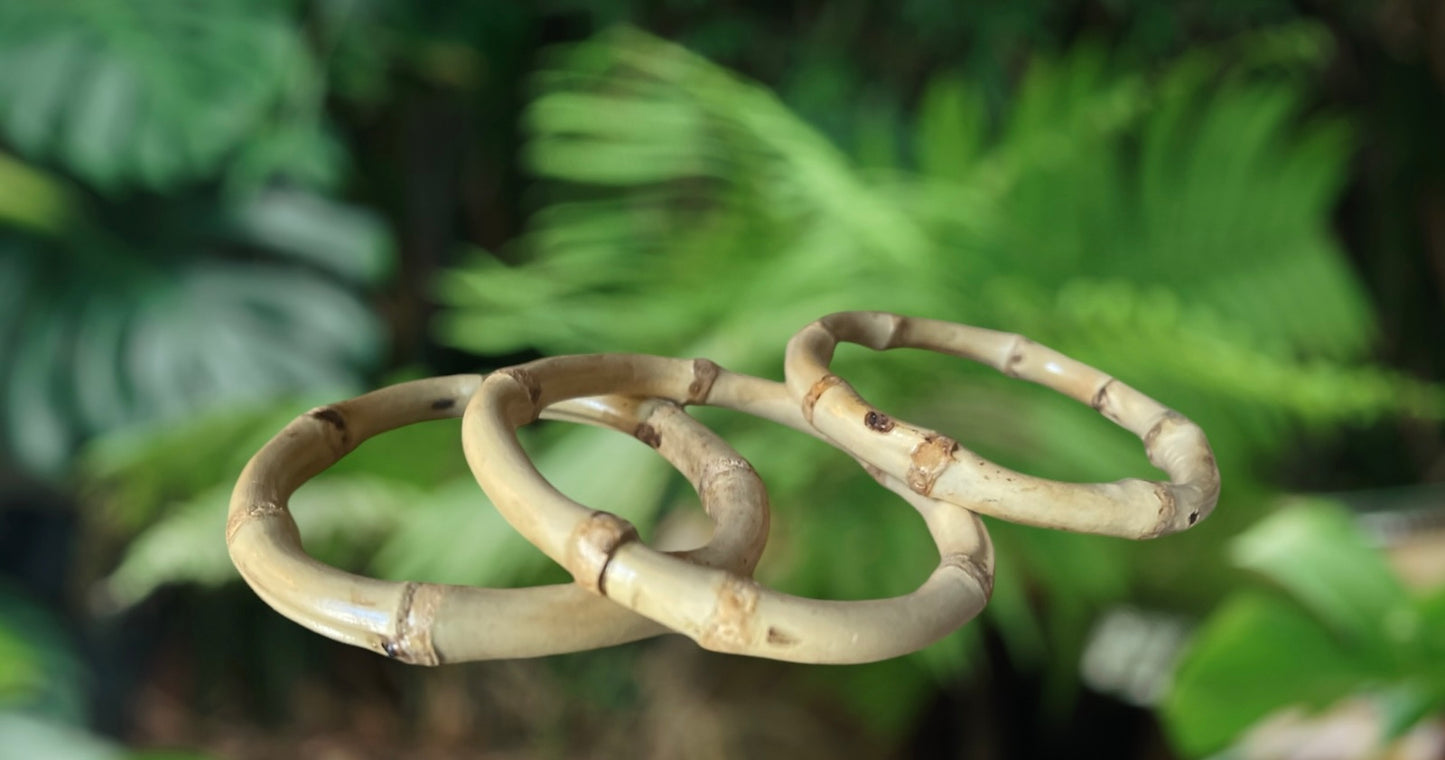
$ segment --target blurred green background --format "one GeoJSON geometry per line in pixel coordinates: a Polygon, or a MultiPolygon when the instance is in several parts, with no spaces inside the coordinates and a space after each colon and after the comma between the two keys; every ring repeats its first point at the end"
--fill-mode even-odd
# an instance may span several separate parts
{"type": "MultiPolygon", "coordinates": [[[[1132,757],[1439,757],[1445,754],[1445,340],[1445,7],[1430,0],[847,2],[256,0],[0,0],[0,757],[129,757],[1132,757]],[[556,658],[416,669],[331,642],[283,620],[238,582],[221,541],[227,495],[246,458],[308,406],[406,378],[489,369],[553,353],[627,351],[708,357],[732,369],[780,379],[783,344],[804,323],[838,309],[883,309],[1019,332],[1099,367],[1194,418],[1210,435],[1225,482],[1218,511],[1194,531],[1145,544],[989,523],[999,552],[995,598],[981,618],[917,655],[867,666],[807,667],[712,655],[677,637],[556,658]]],[[[420,425],[375,440],[303,489],[292,504],[310,552],[341,567],[379,577],[502,586],[555,581],[564,576],[502,523],[465,471],[455,422],[420,425]]],[[[773,495],[774,531],[758,577],[792,593],[847,600],[907,592],[937,561],[923,523],[830,448],[732,414],[698,411],[756,465],[773,495]]],[[[1154,475],[1136,441],[1078,404],[945,357],[839,349],[838,366],[872,401],[1019,470],[1076,481],[1154,475]]],[[[608,432],[544,423],[528,441],[541,469],[577,499],[624,514],[651,536],[686,530],[699,516],[686,484],[646,447],[608,432]]]]}

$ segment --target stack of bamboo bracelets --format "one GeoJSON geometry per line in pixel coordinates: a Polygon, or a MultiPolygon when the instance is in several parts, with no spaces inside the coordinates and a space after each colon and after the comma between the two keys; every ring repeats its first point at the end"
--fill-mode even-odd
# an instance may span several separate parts
{"type": "Polygon", "coordinates": [[[1205,434],[1188,419],[1111,377],[1020,336],[957,324],[874,312],[843,312],[820,319],[801,330],[786,346],[785,384],[730,372],[705,359],[685,360],[633,354],[596,354],[547,358],[488,374],[440,377],[404,383],[310,411],[289,424],[251,459],[232,494],[226,537],[233,562],[257,594],[277,611],[320,634],[410,663],[429,665],[485,659],[531,657],[603,647],[671,632],[684,634],[709,650],[799,662],[852,663],[891,658],[923,648],[979,614],[993,588],[993,548],[978,513],[1035,526],[1139,539],[1181,531],[1206,518],[1218,499],[1219,477],[1205,434]],[[375,434],[421,421],[461,416],[466,459],[481,487],[510,524],[575,578],[572,584],[520,589],[495,589],[371,579],[334,569],[306,555],[287,502],[297,488],[375,434]],[[759,584],[752,576],[769,535],[769,507],[765,489],[749,462],[682,409],[688,405],[716,406],[751,414],[815,436],[842,450],[920,513],[937,545],[940,564],[916,591],[893,599],[825,601],[788,595],[759,584]],[[920,348],[976,361],[1086,403],[1142,440],[1150,461],[1170,480],[1075,484],[1030,477],[987,461],[941,434],[900,420],[874,408],[828,366],[840,340],[876,349],[920,348]],[[707,545],[690,551],[665,553],[648,548],[628,521],[569,500],[543,479],[518,443],[515,431],[541,417],[613,428],[650,444],[688,479],[717,528],[707,545]]]}

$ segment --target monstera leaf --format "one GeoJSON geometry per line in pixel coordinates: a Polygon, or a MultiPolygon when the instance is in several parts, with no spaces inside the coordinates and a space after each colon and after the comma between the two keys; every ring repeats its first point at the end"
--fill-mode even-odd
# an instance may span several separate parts
{"type": "MultiPolygon", "coordinates": [[[[157,0],[116,3],[105,0],[0,0],[0,134],[15,150],[31,160],[56,165],[104,190],[137,185],[156,189],[206,176],[245,145],[252,175],[258,162],[285,165],[272,154],[282,150],[287,161],[325,155],[306,144],[327,139],[315,119],[319,77],[296,27],[283,13],[284,4],[238,0],[205,0],[179,3],[157,0]]],[[[316,176],[314,163],[302,168],[316,176]]]]}
{"type": "Polygon", "coordinates": [[[0,346],[10,359],[0,370],[0,418],[12,456],[37,471],[54,471],[66,461],[76,443],[95,432],[142,420],[173,418],[225,399],[262,398],[284,391],[312,388],[349,388],[376,356],[380,342],[379,325],[357,291],[387,271],[389,237],[370,216],[309,194],[277,190],[232,207],[204,208],[185,224],[157,230],[137,245],[96,224],[83,223],[60,237],[41,239],[0,231],[0,346]]]}

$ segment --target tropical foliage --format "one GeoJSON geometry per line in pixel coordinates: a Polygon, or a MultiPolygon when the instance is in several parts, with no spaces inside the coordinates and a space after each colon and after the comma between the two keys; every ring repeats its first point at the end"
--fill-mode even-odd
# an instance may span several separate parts
{"type": "Polygon", "coordinates": [[[1334,504],[1304,503],[1290,506],[1255,525],[1231,543],[1232,561],[1272,582],[1273,589],[1246,588],[1233,592],[1209,617],[1176,675],[1177,682],[1163,710],[1182,748],[1193,755],[1218,750],[1282,706],[1327,707],[1350,695],[1364,695],[1381,708],[1381,741],[1395,740],[1422,718],[1439,712],[1445,703],[1445,651],[1445,593],[1411,591],[1373,549],[1349,514],[1334,504]]]}
{"type": "MultiPolygon", "coordinates": [[[[830,3],[805,30],[761,9],[739,15],[688,3],[480,4],[433,9],[394,0],[0,1],[0,453],[6,468],[79,499],[84,614],[112,621],[177,582],[213,588],[236,580],[219,541],[230,484],[248,456],[297,412],[362,388],[422,374],[483,369],[534,355],[617,350],[708,357],[732,369],[778,378],[782,345],[798,327],[831,310],[885,309],[1020,332],[1106,370],[1201,422],[1213,441],[1226,486],[1220,509],[1197,531],[1146,545],[989,523],[1000,555],[995,596],[982,621],[905,661],[808,673],[886,742],[901,738],[946,685],[983,683],[1004,657],[1012,673],[1045,674],[1043,709],[1057,719],[1079,694],[1080,656],[1100,615],[1121,602],[1203,622],[1158,710],[1179,752],[1197,756],[1226,747],[1278,708],[1364,694],[1389,708],[1391,733],[1441,711],[1440,594],[1408,591],[1340,509],[1317,504],[1282,508],[1279,470],[1294,448],[1395,419],[1435,426],[1445,412],[1445,390],[1377,361],[1384,326],[1334,227],[1365,119],[1320,106],[1315,91],[1341,35],[1274,1],[1195,17],[1140,3],[1107,4],[1123,20],[1098,37],[1063,33],[1065,3],[1023,2],[1005,11],[920,1],[886,13],[859,2],[830,3]],[[611,23],[640,18],[687,45],[611,23]],[[869,46],[879,64],[851,59],[837,41],[869,46]]],[[[516,585],[558,580],[561,573],[508,529],[465,473],[454,423],[433,423],[378,437],[301,491],[293,506],[312,554],[361,573],[456,583],[516,585]]],[[[900,594],[924,579],[936,559],[923,525],[830,448],[749,419],[699,409],[764,475],[775,507],[774,534],[759,575],[789,592],[841,599],[900,594]]],[[[1154,475],[1135,440],[1077,404],[953,359],[908,352],[878,356],[842,347],[837,366],[873,401],[1017,469],[1078,481],[1154,475]]],[[[0,585],[0,733],[26,737],[29,754],[124,755],[87,734],[85,647],[24,591],[0,585]]],[[[542,471],[573,497],[629,517],[654,539],[694,510],[695,498],[651,451],[604,431],[543,424],[526,440],[542,471]]],[[[604,700],[636,691],[636,650],[595,654],[572,675],[604,700]]]]}

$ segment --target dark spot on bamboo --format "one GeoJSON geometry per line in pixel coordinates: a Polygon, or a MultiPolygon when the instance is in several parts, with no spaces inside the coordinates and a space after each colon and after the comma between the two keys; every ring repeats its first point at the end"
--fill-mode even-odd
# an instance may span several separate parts
{"type": "Polygon", "coordinates": [[[1188,524],[1192,526],[1197,522],[1199,515],[1197,511],[1191,513],[1188,517],[1188,524]]]}
{"type": "Polygon", "coordinates": [[[338,434],[334,442],[335,452],[338,457],[350,450],[349,433],[345,418],[341,412],[330,406],[313,409],[308,416],[326,423],[333,427],[338,434]]]}
{"type": "Polygon", "coordinates": [[[767,633],[767,639],[768,643],[784,646],[790,646],[796,644],[798,640],[796,637],[783,630],[776,627],[769,627],[767,633]]]}
{"type": "Polygon", "coordinates": [[[644,422],[638,424],[634,431],[634,436],[651,447],[655,449],[659,448],[661,444],[661,433],[655,428],[648,423],[644,422]]]}
{"type": "Polygon", "coordinates": [[[455,398],[441,398],[433,401],[430,405],[430,409],[439,411],[452,408],[455,404],[455,398]]]}
{"type": "Polygon", "coordinates": [[[342,413],[331,407],[321,407],[310,412],[310,416],[328,423],[338,430],[344,436],[347,431],[347,425],[342,413]]]}
{"type": "Polygon", "coordinates": [[[886,433],[893,429],[894,423],[888,415],[870,409],[865,415],[864,420],[865,425],[870,429],[882,433],[886,433]]]}

